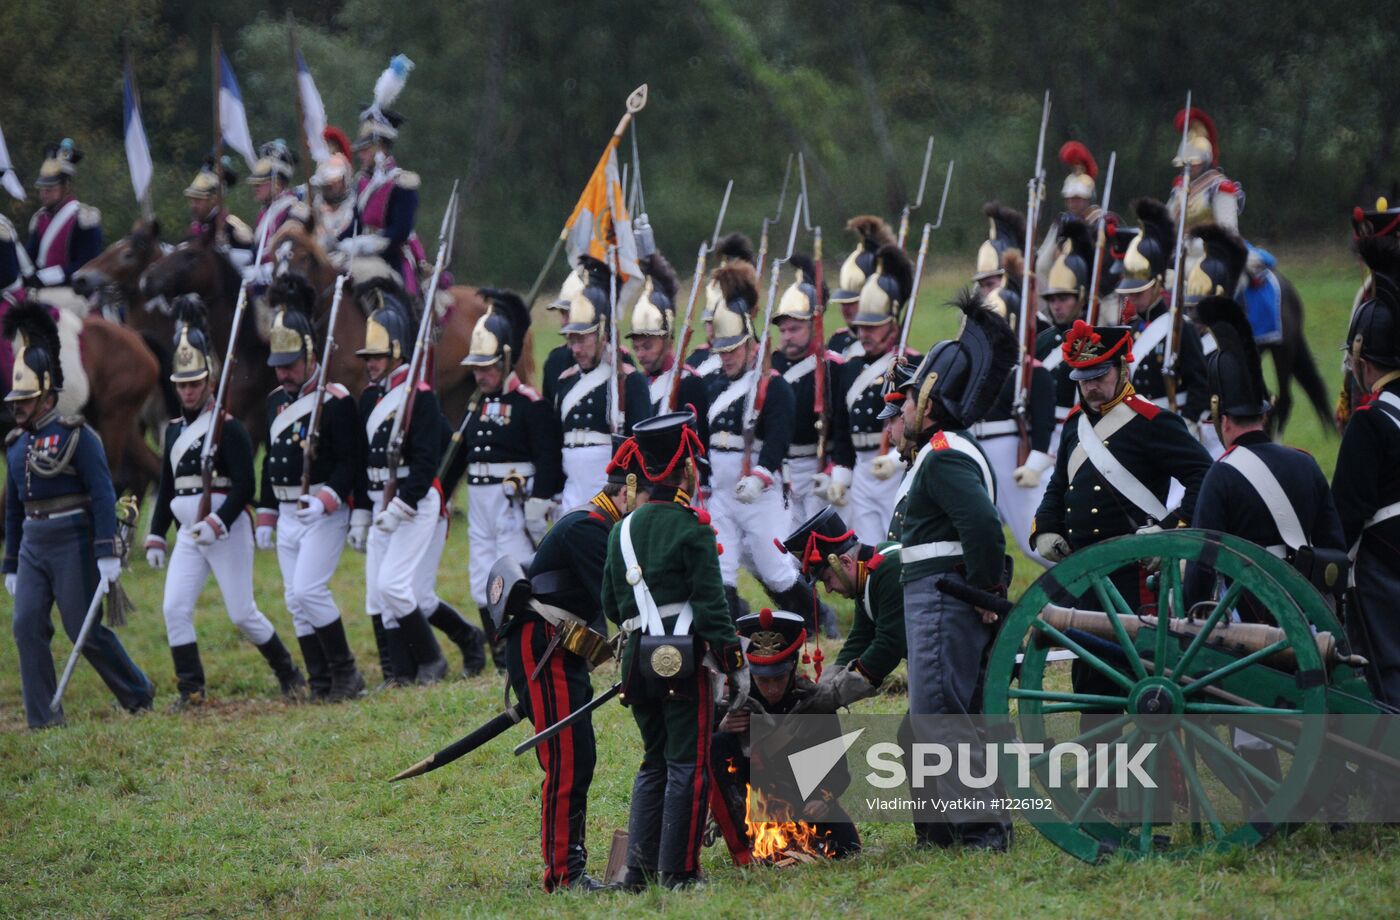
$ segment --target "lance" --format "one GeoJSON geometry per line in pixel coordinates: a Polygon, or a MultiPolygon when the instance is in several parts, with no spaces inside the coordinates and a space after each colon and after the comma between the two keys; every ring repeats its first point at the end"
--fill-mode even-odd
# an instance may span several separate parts
{"type": "Polygon", "coordinates": [[[1018,429],[1018,465],[1024,464],[1030,449],[1030,433],[1027,412],[1035,351],[1036,328],[1034,307],[1030,299],[1035,295],[1033,281],[1035,270],[1035,234],[1041,202],[1045,193],[1044,148],[1051,106],[1049,89],[1044,98],[1034,174],[1028,182],[1028,195],[1024,257],[1026,261],[1023,274],[1018,334],[1020,355],[1015,371],[1013,413],[1018,429]]]}
{"type": "Polygon", "coordinates": [[[1186,210],[1189,199],[1191,178],[1190,174],[1191,164],[1185,155],[1192,112],[1192,93],[1188,90],[1181,138],[1182,170],[1180,181],[1181,197],[1177,217],[1177,236],[1174,260],[1173,290],[1170,307],[1171,317],[1165,339],[1161,372],[1170,411],[1178,410],[1176,399],[1178,389],[1175,366],[1184,314],[1184,250],[1186,246],[1186,210]]]}
{"type": "Polygon", "coordinates": [[[1116,163],[1116,151],[1112,151],[1110,155],[1103,196],[1101,202],[1094,262],[1092,272],[1088,316],[1089,325],[1094,326],[1098,324],[1100,309],[1100,277],[1102,269],[1104,252],[1108,245],[1106,236],[1110,202],[1116,163]]]}
{"type": "Polygon", "coordinates": [[[461,738],[392,777],[389,781],[394,782],[431,772],[459,759],[497,737],[522,720],[525,715],[525,703],[520,701],[461,738]]]}
{"type": "Polygon", "coordinates": [[[790,152],[786,165],[775,215],[771,218],[765,215],[762,222],[756,269],[756,282],[761,280],[764,265],[769,245],[769,229],[771,225],[777,223],[781,218],[793,160],[793,156],[790,152]]]}
{"type": "Polygon", "coordinates": [[[897,242],[903,249],[907,235],[912,211],[921,206],[925,191],[926,183],[930,166],[934,137],[930,135],[927,141],[926,149],[916,201],[911,204],[907,203],[902,210],[899,225],[897,242]]]}

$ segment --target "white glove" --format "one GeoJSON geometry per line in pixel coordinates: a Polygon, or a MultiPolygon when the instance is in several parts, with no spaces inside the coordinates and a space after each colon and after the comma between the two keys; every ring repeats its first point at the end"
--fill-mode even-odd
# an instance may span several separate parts
{"type": "Polygon", "coordinates": [[[145,540],[146,559],[149,567],[156,569],[164,568],[166,561],[166,541],[160,537],[152,535],[145,540]]]}
{"type": "Polygon", "coordinates": [[[755,466],[751,470],[749,475],[742,477],[735,487],[735,497],[740,503],[750,504],[758,500],[766,489],[772,485],[773,481],[772,475],[764,468],[755,466]]]}
{"type": "Polygon", "coordinates": [[[882,480],[889,480],[902,471],[903,464],[897,452],[892,452],[876,456],[871,463],[871,471],[876,478],[882,480]]]}
{"type": "Polygon", "coordinates": [[[853,472],[850,467],[834,466],[830,475],[830,484],[827,491],[827,498],[833,505],[842,506],[846,505],[848,501],[847,493],[853,480],[853,472]]]}
{"type": "Polygon", "coordinates": [[[205,546],[213,545],[216,541],[227,537],[227,531],[221,519],[211,513],[204,519],[194,525],[189,532],[196,545],[205,546]]]}
{"type": "Polygon", "coordinates": [[[823,471],[813,475],[811,481],[813,495],[821,497],[826,495],[830,489],[831,481],[830,475],[823,471]]]}
{"type": "Polygon", "coordinates": [[[249,249],[234,247],[222,250],[224,251],[229,260],[240,273],[250,265],[255,257],[255,253],[249,249]]]}
{"type": "Polygon", "coordinates": [[[304,525],[309,525],[326,516],[328,511],[323,501],[315,495],[304,495],[299,500],[299,506],[296,512],[297,520],[304,525]]]}
{"type": "Polygon", "coordinates": [[[390,504],[373,519],[376,530],[386,534],[392,534],[402,523],[415,517],[416,510],[396,496],[390,504]]]}
{"type": "Polygon", "coordinates": [[[524,477],[517,472],[513,472],[503,478],[501,482],[503,493],[508,500],[512,500],[522,496],[526,490],[526,482],[524,477]]]}
{"type": "Polygon", "coordinates": [[[4,576],[4,582],[6,590],[13,599],[17,590],[17,573],[9,573],[4,576]]]}
{"type": "Polygon", "coordinates": [[[553,502],[548,499],[531,497],[526,499],[524,506],[525,528],[532,542],[538,546],[548,530],[550,514],[553,508],[553,502]]]}
{"type": "MultiPolygon", "coordinates": [[[[1152,523],[1136,529],[1135,533],[1139,535],[1150,535],[1164,532],[1164,529],[1159,525],[1152,523]]],[[[1147,572],[1154,573],[1160,569],[1161,565],[1161,557],[1153,557],[1143,560],[1143,565],[1147,572]]]]}
{"type": "Polygon", "coordinates": [[[1137,529],[1135,533],[1139,535],[1146,535],[1150,534],[1163,533],[1164,529],[1159,525],[1154,523],[1143,526],[1137,529]]]}
{"type": "Polygon", "coordinates": [[[250,265],[242,270],[241,275],[244,282],[249,285],[266,285],[271,282],[273,265],[269,262],[265,262],[255,265],[250,265]]]}
{"type": "Polygon", "coordinates": [[[1038,487],[1041,481],[1043,472],[1054,464],[1054,458],[1047,453],[1041,451],[1033,450],[1029,453],[1025,464],[1016,468],[1013,473],[1013,479],[1017,486],[1029,489],[1038,487]]]}
{"type": "Polygon", "coordinates": [[[352,257],[379,254],[384,249],[388,242],[388,238],[375,234],[361,234],[341,240],[337,245],[337,249],[352,257]]]}
{"type": "Polygon", "coordinates": [[[109,585],[115,583],[122,573],[122,563],[120,558],[116,556],[104,556],[96,560],[100,578],[109,585]]]}
{"type": "Polygon", "coordinates": [[[65,271],[63,266],[52,266],[40,270],[36,273],[36,277],[42,285],[48,287],[62,285],[65,280],[65,271]]]}
{"type": "Polygon", "coordinates": [[[1055,533],[1043,533],[1036,536],[1034,542],[1034,549],[1036,553],[1049,562],[1056,563],[1070,555],[1071,549],[1062,535],[1055,533]]]}
{"type": "Polygon", "coordinates": [[[255,544],[257,549],[262,550],[268,550],[274,547],[275,526],[264,524],[255,527],[255,544]]]}
{"type": "Polygon", "coordinates": [[[347,542],[354,551],[362,553],[366,551],[367,545],[368,531],[371,521],[371,513],[366,509],[354,509],[351,514],[351,521],[347,537],[347,542]]]}

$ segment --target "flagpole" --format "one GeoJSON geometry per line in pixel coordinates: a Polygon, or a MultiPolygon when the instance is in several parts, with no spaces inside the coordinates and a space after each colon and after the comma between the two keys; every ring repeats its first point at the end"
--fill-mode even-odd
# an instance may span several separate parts
{"type": "Polygon", "coordinates": [[[219,28],[216,22],[212,29],[212,47],[211,60],[213,80],[213,120],[214,142],[213,153],[217,208],[213,238],[215,244],[219,240],[226,211],[224,197],[222,154],[221,95],[221,69],[222,57],[219,28]]]}
{"type": "Polygon", "coordinates": [[[298,124],[298,132],[300,136],[304,159],[309,176],[314,161],[306,131],[306,119],[304,106],[301,94],[301,87],[299,61],[299,46],[296,36],[294,15],[289,8],[287,15],[289,42],[294,82],[293,82],[298,124]]]}

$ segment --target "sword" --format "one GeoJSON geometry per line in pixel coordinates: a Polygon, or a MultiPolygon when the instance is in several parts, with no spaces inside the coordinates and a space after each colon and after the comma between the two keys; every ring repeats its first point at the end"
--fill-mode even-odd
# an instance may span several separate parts
{"type": "Polygon", "coordinates": [[[592,711],[609,701],[621,692],[622,682],[619,680],[608,689],[575,711],[515,747],[514,754],[518,756],[532,750],[538,746],[584,718],[591,715],[592,711]]]}
{"type": "Polygon", "coordinates": [[[394,776],[389,781],[394,782],[420,775],[437,769],[460,758],[497,737],[522,720],[525,714],[524,701],[519,701],[509,709],[499,714],[467,735],[394,776]]]}
{"type": "Polygon", "coordinates": [[[88,635],[99,614],[102,601],[112,585],[104,579],[100,579],[85,617],[54,695],[50,703],[50,710],[58,709],[88,635]]]}

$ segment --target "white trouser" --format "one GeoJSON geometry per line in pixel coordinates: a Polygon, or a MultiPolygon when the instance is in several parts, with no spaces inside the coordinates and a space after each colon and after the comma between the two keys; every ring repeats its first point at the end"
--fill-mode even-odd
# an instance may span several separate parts
{"type": "Polygon", "coordinates": [[[576,447],[564,447],[563,452],[563,468],[566,479],[561,500],[562,512],[567,512],[581,506],[591,500],[606,484],[607,476],[606,467],[612,455],[609,445],[587,445],[576,447]]]}
{"type": "Polygon", "coordinates": [[[471,596],[478,607],[485,607],[487,600],[487,587],[489,572],[499,559],[504,556],[513,558],[525,567],[533,557],[534,551],[525,530],[523,510],[520,505],[509,501],[501,484],[468,486],[469,572],[471,596]]]}
{"type": "Polygon", "coordinates": [[[329,586],[345,544],[349,521],[349,510],[343,505],[334,512],[319,518],[308,526],[296,518],[297,502],[280,502],[276,529],[276,551],[284,583],[284,599],[298,637],[310,636],[317,627],[325,627],[336,621],[340,615],[329,586]]]}
{"type": "Polygon", "coordinates": [[[197,601],[211,571],[220,589],[229,619],[253,645],[262,645],[274,637],[274,627],[257,608],[253,593],[253,570],[254,554],[253,529],[247,514],[240,514],[229,529],[226,538],[207,546],[197,545],[185,529],[197,519],[199,496],[177,496],[172,502],[172,511],[180,525],[168,562],[163,603],[163,612],[169,645],[173,647],[195,642],[197,638],[193,620],[197,601]]]}
{"type": "Polygon", "coordinates": [[[809,520],[829,504],[825,494],[815,494],[813,488],[813,478],[819,471],[817,457],[790,457],[785,464],[785,480],[789,487],[791,521],[796,527],[809,520]]]}
{"type": "Polygon", "coordinates": [[[1034,552],[1029,541],[1035,514],[1045,493],[1053,469],[1042,471],[1040,484],[1034,488],[1022,488],[1015,483],[1014,472],[1017,467],[1019,439],[1016,435],[1002,435],[978,440],[996,479],[997,487],[996,506],[1003,522],[1010,527],[1021,550],[1031,560],[1047,568],[1049,564],[1034,552]]]}
{"type": "Polygon", "coordinates": [[[440,514],[430,542],[420,559],[414,573],[413,591],[419,606],[425,616],[431,616],[441,602],[436,591],[437,575],[440,563],[445,550],[449,527],[449,519],[440,514]]]}
{"type": "Polygon", "coordinates": [[[782,500],[781,482],[775,481],[754,503],[746,504],[738,501],[734,493],[742,471],[742,453],[737,451],[714,451],[709,454],[713,492],[709,507],[712,522],[723,550],[719,558],[722,580],[727,587],[736,587],[741,562],[773,592],[783,592],[797,581],[798,569],[792,556],[773,542],[785,538],[790,531],[790,516],[782,500]]]}
{"type": "MultiPolygon", "coordinates": [[[[441,499],[437,489],[430,489],[415,507],[415,516],[399,525],[392,534],[386,534],[371,525],[369,532],[365,567],[366,589],[366,610],[371,615],[382,615],[384,628],[398,628],[398,620],[411,614],[419,607],[416,589],[419,583],[417,568],[430,547],[439,522],[441,499]]],[[[371,492],[371,504],[376,515],[383,506],[383,492],[371,492]]]]}
{"type": "Polygon", "coordinates": [[[849,489],[847,504],[839,509],[842,517],[853,530],[861,543],[872,546],[886,540],[902,476],[898,474],[886,480],[878,479],[872,472],[872,463],[879,454],[877,449],[857,451],[852,483],[849,489]]]}

